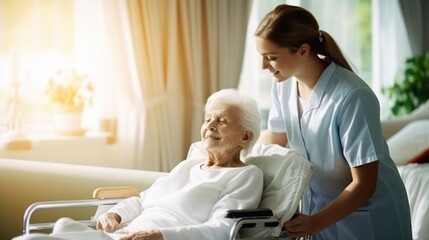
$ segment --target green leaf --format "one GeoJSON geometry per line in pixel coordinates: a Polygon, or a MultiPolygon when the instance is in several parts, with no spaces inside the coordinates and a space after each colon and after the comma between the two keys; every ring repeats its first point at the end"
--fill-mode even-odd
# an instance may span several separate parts
{"type": "Polygon", "coordinates": [[[391,86],[386,88],[382,88],[382,93],[386,95],[391,100],[392,104],[390,111],[393,116],[398,116],[408,114],[414,110],[429,99],[429,52],[427,52],[421,56],[417,56],[406,59],[405,64],[405,69],[402,78],[391,86]]]}

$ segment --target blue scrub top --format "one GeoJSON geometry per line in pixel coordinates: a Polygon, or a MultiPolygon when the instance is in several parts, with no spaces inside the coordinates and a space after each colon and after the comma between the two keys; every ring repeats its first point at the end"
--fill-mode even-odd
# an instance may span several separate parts
{"type": "Polygon", "coordinates": [[[406,190],[395,165],[390,156],[387,144],[382,134],[380,119],[380,112],[378,99],[368,85],[354,73],[332,62],[320,76],[304,109],[300,120],[298,114],[298,101],[297,82],[294,77],[280,83],[274,82],[272,88],[272,98],[268,124],[268,128],[274,132],[286,132],[290,147],[309,160],[314,166],[314,175],[309,187],[303,197],[302,208],[303,213],[311,215],[318,212],[338,196],[352,180],[350,168],[366,164],[375,161],[379,161],[379,170],[376,191],[369,201],[346,218],[329,227],[320,233],[313,235],[312,239],[344,239],[348,240],[357,239],[412,239],[410,212],[406,190]]]}

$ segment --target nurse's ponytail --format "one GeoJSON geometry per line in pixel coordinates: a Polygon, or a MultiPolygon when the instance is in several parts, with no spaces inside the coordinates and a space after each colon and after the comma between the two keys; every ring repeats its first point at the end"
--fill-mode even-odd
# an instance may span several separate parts
{"type": "Polygon", "coordinates": [[[303,43],[308,43],[314,53],[325,57],[347,69],[353,71],[350,65],[346,59],[335,41],[327,32],[320,30],[316,19],[310,12],[301,7],[284,4],[278,6],[266,15],[257,28],[254,35],[268,40],[276,44],[280,47],[285,47],[290,49],[293,51],[297,51],[303,43]]]}

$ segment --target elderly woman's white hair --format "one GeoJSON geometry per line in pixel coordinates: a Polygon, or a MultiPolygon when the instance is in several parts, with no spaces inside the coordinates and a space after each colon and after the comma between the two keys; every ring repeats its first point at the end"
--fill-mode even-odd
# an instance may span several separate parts
{"type": "Polygon", "coordinates": [[[258,139],[260,135],[261,119],[257,103],[254,99],[248,96],[241,94],[235,89],[223,89],[219,91],[212,94],[208,99],[206,103],[205,110],[206,112],[216,105],[225,103],[234,105],[238,106],[241,111],[239,112],[241,121],[241,125],[246,131],[250,131],[252,134],[252,138],[247,146],[242,150],[241,154],[243,157],[247,156],[258,139]]]}

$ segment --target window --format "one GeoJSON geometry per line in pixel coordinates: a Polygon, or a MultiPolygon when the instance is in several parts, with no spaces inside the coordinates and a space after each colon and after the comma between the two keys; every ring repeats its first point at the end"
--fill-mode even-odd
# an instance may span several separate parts
{"type": "Polygon", "coordinates": [[[73,0],[62,1],[48,0],[31,1],[27,0],[9,1],[0,1],[0,113],[0,133],[5,131],[5,127],[8,120],[8,114],[11,107],[8,103],[12,95],[14,84],[19,84],[19,105],[18,114],[23,128],[30,132],[41,128],[43,124],[51,120],[44,93],[45,87],[50,75],[58,70],[72,67],[74,55],[74,41],[73,30],[74,26],[73,11],[73,0]],[[12,61],[16,63],[14,68],[12,61]],[[31,122],[33,126],[29,128],[31,122]]]}
{"type": "Polygon", "coordinates": [[[306,8],[314,14],[319,23],[320,28],[330,33],[339,45],[346,57],[351,63],[358,75],[371,85],[372,59],[372,15],[371,0],[363,0],[343,1],[333,0],[321,1],[303,0],[301,5],[306,8]],[[335,8],[335,14],[332,12],[335,8]]]}
{"type": "MultiPolygon", "coordinates": [[[[104,76],[100,78],[100,72],[108,72],[101,66],[101,53],[107,59],[107,54],[101,50],[106,49],[105,38],[105,24],[102,17],[101,1],[69,0],[1,0],[0,5],[0,156],[14,158],[18,156],[34,159],[50,159],[49,149],[54,145],[72,149],[78,145],[87,145],[92,142],[97,147],[102,148],[109,144],[116,142],[116,127],[117,115],[112,104],[108,101],[102,102],[103,96],[113,99],[111,92],[111,86],[104,76]],[[68,113],[66,118],[54,116],[55,103],[50,97],[67,101],[71,99],[70,92],[76,91],[84,97],[75,100],[91,104],[80,105],[79,111],[83,110],[82,116],[68,113]],[[58,80],[66,77],[73,82],[61,91],[56,90],[54,94],[47,94],[49,82],[53,79],[58,80]],[[95,105],[108,103],[111,115],[103,114],[95,105]],[[30,150],[34,150],[26,153],[8,150],[30,150]],[[83,79],[81,89],[75,87],[83,79]],[[101,99],[97,104],[94,92],[98,94],[97,99],[101,99]],[[18,85],[18,97],[14,94],[18,85]]],[[[55,157],[60,160],[65,157],[55,157]]]]}
{"type": "Polygon", "coordinates": [[[346,57],[350,62],[356,73],[370,85],[372,84],[372,27],[372,15],[371,0],[353,0],[349,1],[333,0],[328,0],[322,1],[314,0],[288,1],[270,0],[268,1],[255,1],[251,15],[249,25],[246,46],[245,59],[240,83],[239,90],[245,93],[256,97],[258,101],[263,120],[263,124],[262,128],[266,128],[266,121],[268,117],[270,92],[272,80],[271,75],[261,69],[261,58],[255,50],[253,35],[255,29],[266,13],[270,11],[279,4],[286,3],[294,5],[299,5],[309,10],[316,18],[321,29],[332,35],[339,45],[346,57]]]}
{"type": "MultiPolygon", "coordinates": [[[[112,90],[106,82],[106,77],[99,73],[107,74],[102,65],[104,59],[108,58],[106,54],[106,24],[103,20],[101,1],[61,0],[5,0],[0,2],[0,135],[6,131],[13,111],[18,118],[22,130],[27,134],[46,134],[54,131],[52,112],[53,103],[46,94],[48,83],[52,78],[59,78],[59,71],[63,76],[72,72],[84,77],[91,83],[95,93],[93,100],[94,105],[100,105],[101,96],[112,96],[112,90]],[[12,103],[13,87],[19,83],[19,108],[15,109],[12,103]]],[[[94,129],[98,123],[94,117],[94,111],[89,111],[93,108],[85,108],[83,119],[84,128],[94,129]]]]}

